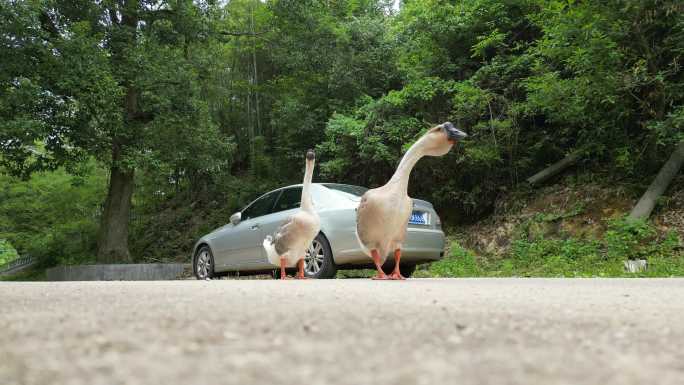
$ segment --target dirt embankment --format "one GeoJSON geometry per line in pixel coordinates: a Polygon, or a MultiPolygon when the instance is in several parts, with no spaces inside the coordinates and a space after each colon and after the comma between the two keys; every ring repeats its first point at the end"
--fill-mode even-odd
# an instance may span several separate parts
{"type": "MultiPolygon", "coordinates": [[[[595,183],[569,183],[562,182],[529,191],[517,191],[501,198],[495,204],[495,211],[492,216],[474,225],[469,226],[460,231],[464,246],[486,255],[502,255],[507,252],[512,241],[521,237],[531,240],[538,238],[601,238],[608,228],[611,221],[622,217],[629,213],[639,197],[637,189],[627,185],[606,185],[595,183]]],[[[659,204],[651,219],[660,237],[671,231],[678,232],[680,239],[684,240],[684,176],[678,178],[659,204]]]]}

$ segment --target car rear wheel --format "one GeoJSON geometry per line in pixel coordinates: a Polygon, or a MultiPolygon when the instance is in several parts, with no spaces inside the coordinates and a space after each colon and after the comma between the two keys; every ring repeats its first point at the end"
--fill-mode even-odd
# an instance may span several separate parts
{"type": "Polygon", "coordinates": [[[312,278],[322,278],[326,279],[336,277],[337,267],[334,262],[330,246],[327,240],[323,234],[319,233],[314,239],[305,256],[305,276],[312,278]]]}
{"type": "Polygon", "coordinates": [[[195,275],[199,281],[200,280],[210,279],[214,277],[214,260],[213,256],[209,247],[205,245],[199,248],[196,255],[194,259],[194,269],[195,275]]]}

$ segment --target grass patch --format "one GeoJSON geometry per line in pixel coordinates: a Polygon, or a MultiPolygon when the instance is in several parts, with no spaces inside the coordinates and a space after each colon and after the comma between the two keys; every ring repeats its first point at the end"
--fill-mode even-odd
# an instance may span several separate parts
{"type": "Polygon", "coordinates": [[[424,265],[419,267],[414,275],[417,278],[446,277],[471,277],[486,276],[489,269],[484,263],[478,260],[474,253],[464,248],[454,240],[451,244],[451,250],[447,257],[430,265],[424,265]]]}
{"type": "Polygon", "coordinates": [[[336,278],[340,279],[355,278],[371,278],[376,274],[376,270],[372,269],[360,269],[356,270],[339,270],[337,273],[336,278]]]}

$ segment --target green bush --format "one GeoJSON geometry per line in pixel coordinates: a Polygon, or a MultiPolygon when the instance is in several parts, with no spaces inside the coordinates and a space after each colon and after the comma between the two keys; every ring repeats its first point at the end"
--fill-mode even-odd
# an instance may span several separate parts
{"type": "Polygon", "coordinates": [[[618,259],[644,259],[648,257],[653,248],[652,241],[656,234],[655,229],[643,220],[631,220],[619,219],[610,222],[609,229],[604,236],[607,256],[618,259]]]}
{"type": "Polygon", "coordinates": [[[501,270],[504,275],[553,277],[581,277],[611,275],[609,276],[619,275],[621,268],[621,261],[606,258],[601,252],[600,242],[594,240],[562,239],[550,239],[542,238],[533,241],[523,240],[514,241],[510,254],[505,261],[506,268],[501,270]]]}
{"type": "Polygon", "coordinates": [[[0,239],[0,265],[4,264],[17,258],[18,254],[15,248],[8,241],[4,239],[0,239]]]}

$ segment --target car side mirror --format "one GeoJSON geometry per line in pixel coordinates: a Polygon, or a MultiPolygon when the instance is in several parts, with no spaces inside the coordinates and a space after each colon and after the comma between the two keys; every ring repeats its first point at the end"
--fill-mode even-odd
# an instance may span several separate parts
{"type": "Polygon", "coordinates": [[[230,224],[231,222],[234,226],[238,224],[241,220],[241,212],[237,212],[230,216],[230,224]]]}

